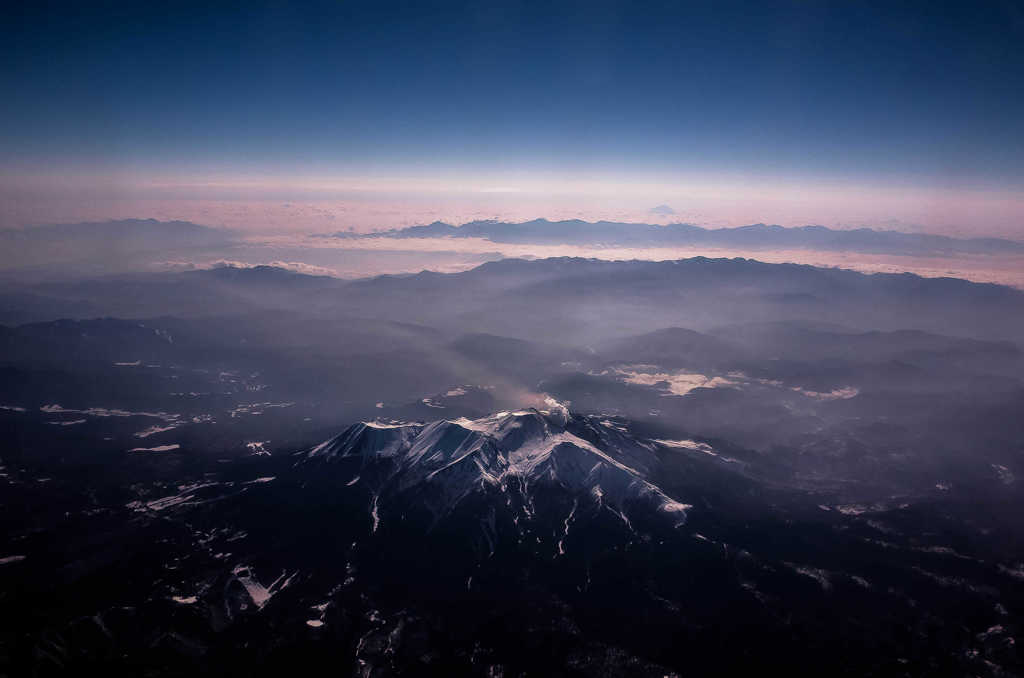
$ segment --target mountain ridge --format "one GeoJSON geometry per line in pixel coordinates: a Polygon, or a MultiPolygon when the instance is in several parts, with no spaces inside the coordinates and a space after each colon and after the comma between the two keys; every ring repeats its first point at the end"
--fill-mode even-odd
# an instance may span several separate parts
{"type": "Polygon", "coordinates": [[[942,235],[866,228],[834,229],[819,225],[788,227],[760,223],[737,227],[707,228],[681,222],[664,225],[639,222],[587,221],[578,219],[554,221],[539,218],[521,222],[508,222],[496,220],[478,220],[455,225],[441,221],[361,235],[339,231],[326,237],[347,238],[480,238],[498,243],[551,244],[615,246],[693,246],[742,247],[758,249],[808,249],[900,254],[925,254],[948,253],[987,254],[1024,253],[1024,242],[994,237],[960,238],[942,235]]]}

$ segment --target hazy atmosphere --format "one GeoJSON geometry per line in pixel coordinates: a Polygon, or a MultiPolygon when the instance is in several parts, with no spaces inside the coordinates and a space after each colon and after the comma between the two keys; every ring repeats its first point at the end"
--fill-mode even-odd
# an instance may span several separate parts
{"type": "Polygon", "coordinates": [[[17,3],[0,29],[0,457],[0,676],[267,676],[287,673],[361,676],[688,676],[721,675],[1024,676],[1024,522],[1024,96],[1024,10],[1012,2],[591,3],[17,3]]]}

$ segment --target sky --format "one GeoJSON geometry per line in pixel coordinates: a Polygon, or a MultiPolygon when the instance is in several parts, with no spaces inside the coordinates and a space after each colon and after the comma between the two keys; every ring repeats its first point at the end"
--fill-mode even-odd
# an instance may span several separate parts
{"type": "Polygon", "coordinates": [[[0,226],[20,226],[81,218],[160,217],[271,231],[371,230],[443,218],[645,218],[651,206],[670,203],[677,219],[710,226],[765,222],[787,225],[875,226],[956,234],[1024,235],[1024,9],[1016,2],[900,2],[596,2],[583,2],[56,3],[19,3],[0,23],[0,89],[0,226]]]}

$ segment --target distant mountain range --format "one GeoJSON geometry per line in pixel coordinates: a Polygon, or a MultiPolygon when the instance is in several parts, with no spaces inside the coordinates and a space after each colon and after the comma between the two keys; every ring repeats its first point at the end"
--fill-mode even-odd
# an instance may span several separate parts
{"type": "Polygon", "coordinates": [[[46,225],[20,229],[0,229],[0,269],[22,270],[45,266],[62,268],[68,271],[99,274],[137,269],[140,263],[155,255],[166,257],[217,247],[227,247],[236,240],[238,234],[226,229],[214,228],[183,221],[164,222],[152,219],[128,219],[98,222],[46,225]]]}
{"type": "Polygon", "coordinates": [[[174,221],[164,222],[153,219],[126,219],[101,222],[92,222],[46,225],[20,229],[0,229],[0,242],[15,244],[46,243],[66,243],[70,240],[109,238],[108,247],[120,246],[132,249],[142,249],[172,245],[189,245],[193,246],[226,242],[234,238],[234,234],[228,229],[215,228],[184,221],[174,221]]]}
{"type": "Polygon", "coordinates": [[[879,330],[913,329],[986,339],[1016,338],[1024,331],[1024,292],[1008,287],[949,278],[924,278],[911,274],[863,274],[852,271],[793,264],[768,264],[749,259],[694,258],[660,262],[559,258],[537,260],[505,259],[452,275],[434,272],[350,280],[302,274],[270,266],[140,274],[0,287],[0,323],[12,325],[61,318],[151,318],[156,310],[187,317],[262,311],[304,310],[327,318],[401,318],[406,322],[525,339],[564,334],[589,342],[647,332],[674,325],[699,330],[741,323],[791,320],[856,324],[879,330]]]}
{"type": "Polygon", "coordinates": [[[601,221],[593,222],[578,220],[549,221],[544,218],[518,223],[487,220],[474,221],[458,226],[438,221],[428,224],[363,235],[343,231],[332,235],[338,238],[480,238],[497,243],[648,247],[693,246],[758,249],[802,249],[899,254],[991,254],[1024,253],[1024,242],[995,238],[978,238],[962,239],[939,235],[919,234],[864,228],[849,230],[838,230],[815,225],[790,228],[774,225],[757,224],[733,228],[708,229],[683,223],[665,225],[601,221]]]}

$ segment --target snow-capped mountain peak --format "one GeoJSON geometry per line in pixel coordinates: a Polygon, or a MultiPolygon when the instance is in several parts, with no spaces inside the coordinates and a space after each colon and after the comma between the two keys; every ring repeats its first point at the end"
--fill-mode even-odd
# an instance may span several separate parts
{"type": "Polygon", "coordinates": [[[589,505],[599,512],[606,508],[629,524],[626,514],[635,510],[670,516],[675,525],[683,523],[689,506],[670,497],[647,479],[658,464],[657,446],[632,437],[615,426],[571,413],[566,406],[551,400],[548,408],[505,411],[476,419],[444,419],[429,423],[363,422],[350,427],[337,436],[308,450],[300,464],[321,464],[336,470],[324,472],[327,476],[340,474],[340,487],[359,487],[370,492],[374,529],[389,506],[402,506],[396,513],[425,508],[436,522],[468,505],[470,496],[484,499],[482,504],[473,501],[472,506],[500,507],[515,514],[514,519],[534,517],[535,503],[551,504],[550,497],[563,497],[577,506],[589,505]]]}

